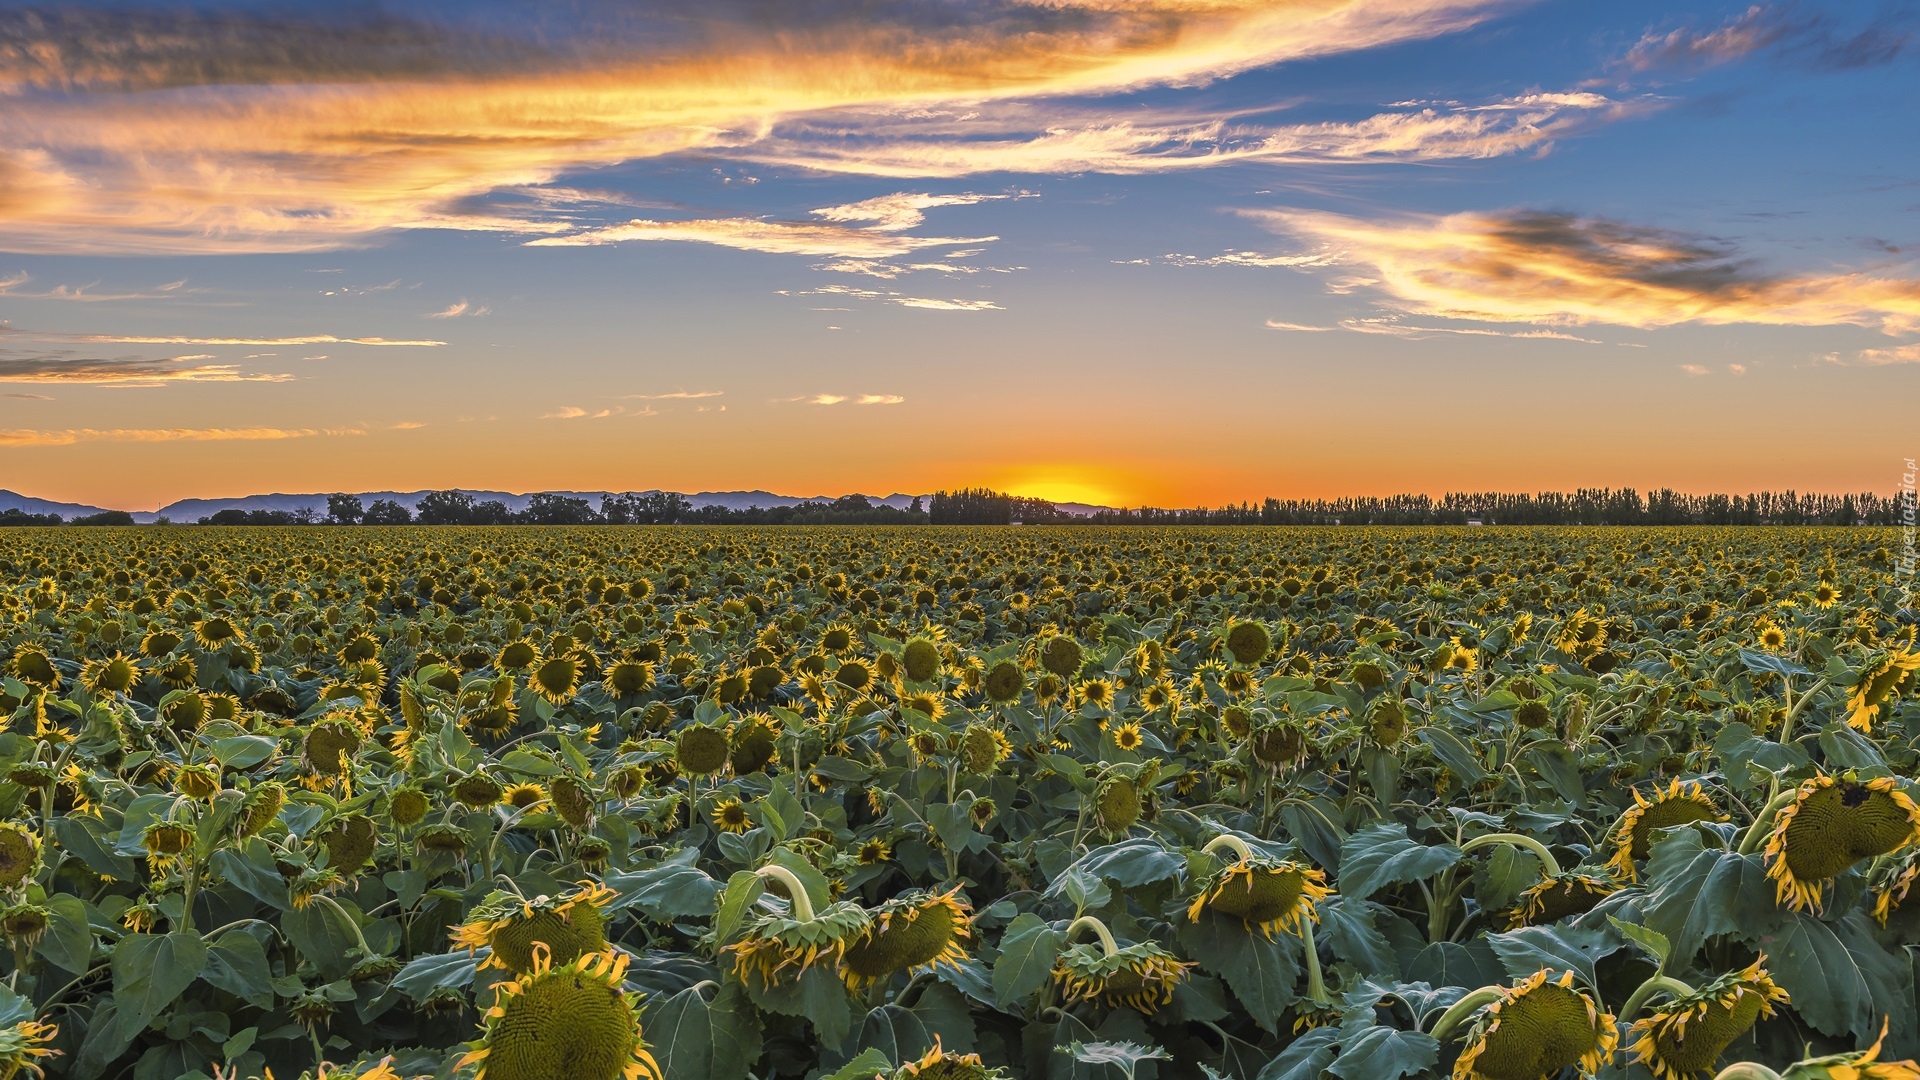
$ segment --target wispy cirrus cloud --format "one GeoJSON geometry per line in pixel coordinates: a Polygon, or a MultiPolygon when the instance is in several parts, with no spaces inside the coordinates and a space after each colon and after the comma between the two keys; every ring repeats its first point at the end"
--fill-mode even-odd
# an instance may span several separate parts
{"type": "Polygon", "coordinates": [[[942,195],[903,192],[811,211],[822,222],[785,222],[748,218],[732,218],[667,221],[645,219],[526,242],[530,246],[593,246],[633,240],[695,242],[757,252],[834,257],[858,260],[881,260],[928,248],[986,243],[998,239],[994,236],[962,238],[905,235],[905,231],[924,223],[926,209],[947,206],[958,206],[1023,196],[966,193],[942,195]]]}
{"type": "Polygon", "coordinates": [[[491,314],[491,308],[483,305],[473,305],[467,300],[463,298],[436,312],[428,313],[423,317],[438,319],[448,319],[464,317],[483,317],[491,314]]]}
{"type": "Polygon", "coordinates": [[[1827,354],[1823,358],[1826,362],[1843,366],[1862,366],[1875,367],[1908,364],[1920,364],[1920,343],[1899,346],[1858,350],[1849,356],[1838,352],[1827,354]]]}
{"type": "Polygon", "coordinates": [[[1756,4],[1713,27],[1681,26],[1662,32],[1650,30],[1620,59],[1618,66],[1636,72],[1714,67],[1759,54],[1774,54],[1800,64],[1827,69],[1863,68],[1891,62],[1913,45],[1916,21],[1911,10],[1882,9],[1863,23],[1848,25],[1833,11],[1811,10],[1804,5],[1790,4],[1756,4]]]}
{"type": "Polygon", "coordinates": [[[440,340],[408,339],[391,339],[380,337],[342,337],[327,335],[269,338],[237,337],[143,336],[99,334],[78,334],[16,330],[9,332],[22,338],[88,344],[139,344],[225,346],[282,346],[324,344],[344,344],[377,347],[440,347],[449,343],[440,340]]]}
{"type": "Polygon", "coordinates": [[[637,400],[693,400],[713,398],[723,396],[725,391],[713,390],[706,391],[679,391],[651,394],[638,394],[622,395],[626,398],[637,400]]]}
{"type": "Polygon", "coordinates": [[[276,383],[294,380],[292,374],[244,372],[236,364],[207,364],[198,362],[213,359],[211,355],[199,354],[155,360],[136,357],[105,358],[77,356],[68,351],[35,354],[0,349],[0,383],[82,384],[105,388],[154,388],[176,383],[239,382],[276,383]]]}
{"type": "MultiPolygon", "coordinates": [[[[997,302],[981,299],[951,299],[908,296],[891,290],[860,288],[848,285],[825,285],[813,289],[803,290],[778,290],[777,295],[798,296],[842,296],[854,299],[878,301],[915,309],[972,312],[1004,310],[997,302]]],[[[820,310],[850,310],[845,308],[830,308],[820,310]]]]}
{"type": "MultiPolygon", "coordinates": [[[[697,150],[747,161],[791,159],[799,139],[776,131],[783,121],[844,110],[913,110],[1107,93],[1151,86],[1186,87],[1271,64],[1361,50],[1460,31],[1517,5],[1518,0],[990,0],[965,5],[853,0],[793,5],[720,0],[693,8],[654,2],[603,8],[443,8],[430,15],[315,4],[149,10],[50,4],[0,26],[0,88],[11,102],[0,123],[0,250],[170,253],[300,251],[352,246],[388,230],[430,228],[564,233],[574,231],[592,200],[587,193],[493,199],[498,194],[563,188],[568,173],[697,150]]],[[[887,175],[885,157],[843,149],[813,155],[813,166],[887,175]]],[[[1056,140],[1042,130],[1030,170],[1063,167],[1056,140]]],[[[947,175],[980,171],[945,150],[947,175]]],[[[979,160],[1015,164],[1020,156],[983,147],[979,160]]],[[[1127,156],[1109,144],[1092,157],[1117,162],[1127,156]]],[[[911,175],[942,175],[910,161],[911,175]]]]}
{"type": "Polygon", "coordinates": [[[832,406],[849,403],[860,406],[893,405],[904,403],[906,399],[902,395],[884,394],[862,394],[856,395],[825,393],[821,393],[785,399],[789,401],[824,406],[832,406]]]}
{"type": "Polygon", "coordinates": [[[22,288],[33,280],[27,273],[22,272],[0,280],[0,296],[16,299],[32,299],[90,303],[171,299],[194,292],[186,288],[187,283],[184,279],[156,286],[147,291],[127,292],[96,292],[99,282],[80,286],[58,285],[36,291],[26,291],[22,288]]]}
{"type": "Polygon", "coordinates": [[[1690,323],[1713,325],[1862,326],[1895,335],[1920,331],[1920,279],[1899,268],[1790,274],[1764,271],[1723,240],[1607,220],[1528,210],[1369,220],[1329,213],[1287,210],[1245,212],[1271,229],[1307,240],[1330,265],[1350,272],[1328,282],[1334,291],[1368,291],[1384,306],[1406,314],[1482,321],[1566,325],[1599,324],[1651,328],[1690,323]]]}
{"type": "Polygon", "coordinates": [[[0,429],[0,448],[65,446],[85,442],[129,442],[140,443],[250,441],[274,441],[320,437],[363,436],[364,430],[311,428],[295,429],[254,427],[250,428],[156,428],[138,429],[122,428],[106,429],[84,428],[50,429],[0,429]]]}

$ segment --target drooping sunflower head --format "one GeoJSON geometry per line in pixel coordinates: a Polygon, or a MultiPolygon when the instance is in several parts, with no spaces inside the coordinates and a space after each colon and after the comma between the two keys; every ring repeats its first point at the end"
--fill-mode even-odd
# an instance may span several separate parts
{"type": "Polygon", "coordinates": [[[328,866],[345,876],[350,876],[360,869],[374,853],[378,839],[377,827],[370,816],[356,813],[339,818],[318,836],[328,854],[328,866]]]}
{"type": "Polygon", "coordinates": [[[38,1078],[45,1075],[40,1062],[49,1057],[58,1056],[63,1052],[47,1046],[57,1037],[59,1030],[57,1025],[35,1021],[33,1008],[29,1000],[20,999],[16,1005],[0,1013],[0,1080],[12,1080],[24,1071],[38,1078]]]}
{"type": "Polygon", "coordinates": [[[1384,696],[1377,700],[1368,712],[1368,731],[1374,741],[1385,747],[1395,747],[1406,735],[1408,727],[1404,706],[1393,696],[1384,696]]]}
{"type": "Polygon", "coordinates": [[[527,899],[496,891],[470,913],[467,921],[452,930],[452,944],[473,950],[485,945],[493,951],[482,967],[500,967],[522,975],[532,970],[538,948],[557,961],[569,961],[607,949],[604,908],[615,895],[612,890],[591,882],[581,882],[577,890],[558,900],[543,896],[527,899]]]}
{"type": "Polygon", "coordinates": [[[1264,724],[1253,730],[1248,739],[1247,748],[1254,761],[1264,768],[1275,771],[1298,766],[1306,760],[1310,747],[1306,732],[1295,722],[1289,719],[1277,719],[1264,724]]]}
{"type": "Polygon", "coordinates": [[[1788,1001],[1788,992],[1774,984],[1763,967],[1764,955],[1742,971],[1726,974],[1688,994],[1668,1001],[1632,1025],[1628,1033],[1635,1058],[1660,1080],[1686,1080],[1698,1074],[1711,1074],[1727,1046],[1751,1029],[1759,1019],[1773,1015],[1773,1005],[1788,1001]]]}
{"type": "Polygon", "coordinates": [[[1077,675],[1084,661],[1084,652],[1078,641],[1071,637],[1060,635],[1052,635],[1045,638],[1039,646],[1038,654],[1041,668],[1063,680],[1072,678],[1077,675]]]}
{"type": "Polygon", "coordinates": [[[19,649],[13,656],[10,667],[14,676],[24,682],[44,690],[58,689],[61,679],[60,673],[46,651],[37,645],[29,645],[19,649]]]}
{"type": "Polygon", "coordinates": [[[476,810],[491,808],[500,802],[505,790],[500,781],[484,771],[478,769],[456,780],[451,791],[455,799],[463,805],[476,810]]]}
{"type": "Polygon", "coordinates": [[[684,728],[677,737],[675,745],[675,757],[681,771],[691,776],[712,776],[724,769],[728,761],[730,746],[727,733],[718,727],[696,723],[684,728]]]}
{"type": "Polygon", "coordinates": [[[430,799],[425,792],[416,786],[406,785],[394,790],[388,799],[388,816],[395,824],[406,827],[418,824],[425,816],[431,805],[430,799]]]}
{"type": "Polygon", "coordinates": [[[0,823],[0,888],[9,889],[18,886],[37,870],[40,850],[38,838],[34,832],[15,822],[0,823]]]}
{"type": "Polygon", "coordinates": [[[483,1015],[483,1035],[457,1063],[457,1068],[481,1064],[474,1080],[657,1080],[662,1075],[642,1036],[637,996],[623,990],[628,955],[615,950],[595,951],[562,964],[554,962],[543,947],[525,972],[502,986],[495,1005],[483,1015]]]}
{"type": "Polygon", "coordinates": [[[1875,718],[1886,708],[1890,698],[1911,693],[1916,672],[1920,670],[1920,651],[1903,648],[1880,655],[1863,669],[1848,697],[1848,726],[1863,732],[1871,732],[1875,718]]]}
{"type": "Polygon", "coordinates": [[[778,750],[777,735],[771,719],[762,713],[747,717],[735,725],[730,734],[729,764],[736,775],[744,776],[763,771],[773,760],[778,750]]]}
{"type": "Polygon", "coordinates": [[[922,683],[931,681],[941,674],[943,660],[939,646],[933,639],[922,636],[909,639],[900,655],[900,669],[909,682],[922,683]]]}
{"type": "Polygon", "coordinates": [[[326,720],[316,724],[308,730],[303,746],[303,763],[308,771],[316,776],[331,778],[341,776],[347,769],[348,758],[358,750],[362,741],[362,733],[356,725],[342,720],[326,720]]]}
{"type": "Polygon", "coordinates": [[[502,671],[515,672],[532,668],[540,661],[540,651],[538,646],[527,640],[518,640],[506,643],[495,656],[494,666],[502,671]]]}
{"type": "Polygon", "coordinates": [[[1647,858],[1652,841],[1659,830],[1701,822],[1723,822],[1728,820],[1697,781],[1684,785],[1676,777],[1664,791],[1656,788],[1651,801],[1636,788],[1633,792],[1635,804],[1624,812],[1611,833],[1615,853],[1608,866],[1628,881],[1638,880],[1635,862],[1647,858]]]}
{"type": "Polygon", "coordinates": [[[1619,890],[1620,886],[1610,877],[1581,873],[1576,870],[1545,878],[1519,895],[1515,905],[1506,915],[1509,928],[1551,924],[1587,912],[1608,896],[1619,890]]]}
{"type": "Polygon", "coordinates": [[[83,669],[82,682],[90,692],[97,696],[127,693],[139,677],[139,670],[131,659],[117,652],[113,657],[91,661],[83,669]]]}
{"type": "Polygon", "coordinates": [[[1501,999],[1489,1005],[1467,1037],[1467,1045],[1454,1064],[1454,1080],[1541,1080],[1572,1066],[1584,1077],[1591,1077],[1611,1059],[1619,1039],[1614,1018],[1584,991],[1574,988],[1572,971],[1553,981],[1545,968],[1515,986],[1503,990],[1501,999]]]}
{"type": "Polygon", "coordinates": [[[1103,835],[1117,837],[1125,835],[1141,817],[1141,793],[1139,784],[1131,777],[1115,775],[1104,780],[1095,791],[1094,808],[1095,825],[1103,835]]]}
{"type": "Polygon", "coordinates": [[[962,738],[962,759],[968,772],[983,776],[991,775],[1003,761],[1009,757],[1012,751],[1010,740],[998,729],[985,723],[971,723],[964,731],[962,738]]]}
{"type": "Polygon", "coordinates": [[[1826,882],[1862,859],[1894,852],[1920,839],[1920,807],[1900,789],[1896,778],[1884,777],[1861,783],[1849,777],[1817,776],[1802,782],[1793,802],[1781,811],[1765,851],[1769,877],[1776,881],[1777,901],[1800,911],[1819,907],[1826,882]]]}
{"type": "Polygon", "coordinates": [[[195,628],[194,634],[195,638],[202,648],[209,651],[218,651],[230,645],[239,643],[242,639],[240,630],[233,621],[223,616],[213,616],[200,621],[195,628]]]}
{"type": "Polygon", "coordinates": [[[190,799],[210,800],[221,791],[221,776],[218,768],[201,763],[192,763],[182,766],[174,773],[175,792],[190,799]]]}
{"type": "Polygon", "coordinates": [[[904,1063],[890,1074],[885,1080],[1002,1080],[1006,1075],[1003,1069],[986,1067],[978,1054],[951,1054],[942,1049],[940,1037],[936,1034],[935,1045],[916,1061],[904,1063]]]}
{"type": "Polygon", "coordinates": [[[1051,973],[1066,1001],[1097,1001],[1110,1006],[1126,1005],[1148,1015],[1172,1000],[1175,988],[1185,980],[1194,965],[1178,959],[1151,941],[1138,943],[1107,953],[1099,942],[1087,942],[1069,946],[1061,952],[1051,973]]]}
{"type": "Polygon", "coordinates": [[[1318,919],[1317,903],[1334,893],[1321,870],[1304,864],[1254,855],[1225,866],[1209,879],[1188,908],[1188,920],[1197,920],[1204,910],[1241,919],[1248,927],[1256,927],[1270,940],[1276,932],[1296,932],[1303,918],[1318,919]]]}
{"type": "Polygon", "coordinates": [[[577,829],[584,829],[591,826],[598,804],[598,793],[580,776],[569,773],[554,778],[549,785],[550,795],[555,812],[569,825],[577,829]]]}
{"type": "Polygon", "coordinates": [[[722,950],[733,956],[736,975],[743,980],[751,976],[763,987],[771,987],[796,979],[815,963],[824,961],[839,971],[848,949],[867,933],[872,921],[865,909],[851,902],[836,902],[817,912],[812,920],[799,920],[783,914],[763,914],[739,939],[722,950]]]}
{"type": "Polygon", "coordinates": [[[957,899],[958,887],[941,894],[917,890],[892,898],[870,913],[872,922],[864,934],[847,947],[842,962],[842,974],[850,989],[857,991],[900,972],[963,962],[967,959],[962,943],[972,935],[966,901],[957,899]]]}
{"type": "Polygon", "coordinates": [[[268,827],[278,816],[285,803],[286,789],[280,782],[269,781],[253,785],[242,804],[236,827],[240,836],[249,837],[257,835],[268,827]]]}
{"type": "Polygon", "coordinates": [[[609,695],[616,698],[628,697],[646,692],[654,687],[654,669],[651,664],[630,660],[622,660],[614,663],[607,669],[603,684],[609,695]]]}

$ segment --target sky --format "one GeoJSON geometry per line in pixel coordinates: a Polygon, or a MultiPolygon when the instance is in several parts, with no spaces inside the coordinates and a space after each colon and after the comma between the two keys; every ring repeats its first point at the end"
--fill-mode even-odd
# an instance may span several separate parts
{"type": "Polygon", "coordinates": [[[1894,490],[1920,434],[1920,2],[1718,3],[1479,0],[783,0],[140,4],[0,2],[0,485],[33,496],[143,511],[177,499],[273,492],[442,488],[913,493],[980,484],[1057,501],[1173,505],[1452,490],[1894,490]]]}

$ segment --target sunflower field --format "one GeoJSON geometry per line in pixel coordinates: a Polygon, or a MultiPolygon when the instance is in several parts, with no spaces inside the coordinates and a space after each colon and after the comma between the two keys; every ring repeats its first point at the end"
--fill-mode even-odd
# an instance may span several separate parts
{"type": "Polygon", "coordinates": [[[1917,1078],[1920,836],[1916,625],[1890,555],[1894,531],[1868,528],[475,528],[12,530],[0,559],[0,1075],[125,1080],[462,1077],[466,1080],[964,1080],[989,1076],[1126,1080],[1460,1080],[1917,1078]]]}

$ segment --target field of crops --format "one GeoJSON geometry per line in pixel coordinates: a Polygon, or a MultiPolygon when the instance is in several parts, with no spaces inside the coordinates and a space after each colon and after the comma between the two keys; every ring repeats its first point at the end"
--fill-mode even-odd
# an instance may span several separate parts
{"type": "Polygon", "coordinates": [[[815,529],[15,529],[1,550],[0,923],[9,945],[0,994],[0,1080],[24,1069],[77,1080],[463,1076],[500,1080],[1050,1077],[1275,1080],[1593,1076],[1914,1077],[1920,902],[1905,903],[1919,868],[1914,630],[1884,529],[815,529]]]}

